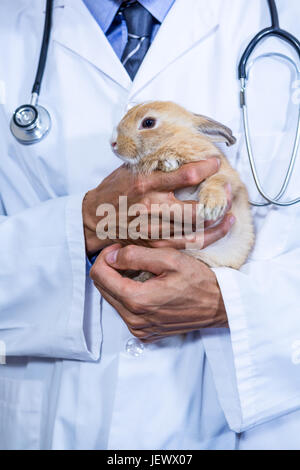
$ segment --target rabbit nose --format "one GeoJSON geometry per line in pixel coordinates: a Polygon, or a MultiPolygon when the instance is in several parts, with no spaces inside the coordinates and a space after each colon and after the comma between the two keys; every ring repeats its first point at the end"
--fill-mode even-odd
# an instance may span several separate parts
{"type": "Polygon", "coordinates": [[[117,142],[113,141],[115,142],[111,142],[111,145],[113,149],[115,149],[117,145],[117,142]]]}

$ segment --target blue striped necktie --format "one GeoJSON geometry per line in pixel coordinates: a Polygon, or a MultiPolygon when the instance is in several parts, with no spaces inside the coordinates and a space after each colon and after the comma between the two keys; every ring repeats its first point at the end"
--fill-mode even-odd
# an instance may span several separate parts
{"type": "Polygon", "coordinates": [[[123,64],[132,80],[133,80],[147,52],[150,45],[152,30],[154,22],[154,17],[142,5],[137,2],[123,2],[121,9],[121,14],[123,14],[126,22],[128,33],[128,39],[123,53],[121,59],[122,64],[123,64]]]}

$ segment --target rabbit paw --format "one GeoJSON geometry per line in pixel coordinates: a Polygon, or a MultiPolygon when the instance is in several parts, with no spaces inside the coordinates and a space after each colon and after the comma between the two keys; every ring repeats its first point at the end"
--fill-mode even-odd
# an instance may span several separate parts
{"type": "Polygon", "coordinates": [[[167,160],[162,160],[159,165],[161,170],[165,172],[170,172],[178,169],[180,165],[179,161],[175,159],[165,159],[167,160]]]}
{"type": "Polygon", "coordinates": [[[209,187],[201,189],[199,196],[200,210],[199,214],[206,221],[215,221],[222,217],[225,213],[228,205],[227,194],[223,187],[211,189],[209,187]]]}

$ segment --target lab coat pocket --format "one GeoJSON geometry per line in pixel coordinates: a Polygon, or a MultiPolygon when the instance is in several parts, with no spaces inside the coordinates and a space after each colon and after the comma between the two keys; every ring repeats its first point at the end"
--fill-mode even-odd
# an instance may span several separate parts
{"type": "Polygon", "coordinates": [[[40,447],[40,434],[42,395],[42,382],[31,380],[17,380],[5,378],[0,378],[0,450],[38,450],[40,447]]]}

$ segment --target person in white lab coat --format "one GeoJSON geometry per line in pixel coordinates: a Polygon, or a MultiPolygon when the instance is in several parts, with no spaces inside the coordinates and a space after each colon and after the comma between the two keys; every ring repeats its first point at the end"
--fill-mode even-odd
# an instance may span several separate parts
{"type": "MultiPolygon", "coordinates": [[[[168,247],[132,247],[116,251],[116,245],[103,249],[91,269],[89,257],[103,248],[95,234],[95,207],[102,202],[112,202],[120,192],[129,192],[134,202],[141,197],[140,185],[127,189],[126,171],[112,152],[109,142],[113,127],[133,104],[153,99],[172,100],[193,111],[218,119],[232,128],[239,141],[227,155],[249,188],[251,197],[256,197],[248,166],[241,124],[237,64],[243,50],[255,33],[269,24],[268,5],[260,0],[175,0],[167,12],[133,81],[121,63],[107,31],[103,31],[83,0],[60,0],[55,2],[51,39],[40,102],[50,111],[53,126],[47,138],[32,146],[22,146],[10,135],[9,122],[15,107],[28,100],[38,58],[43,25],[44,2],[2,0],[0,10],[0,74],[2,98],[0,109],[0,342],[6,349],[6,365],[0,365],[0,449],[299,449],[300,403],[300,322],[299,289],[300,276],[299,207],[253,209],[256,228],[256,245],[248,261],[240,271],[224,268],[212,270],[168,247]],[[116,269],[125,267],[165,273],[156,290],[123,284],[116,269]],[[154,315],[156,328],[145,326],[144,310],[154,315]],[[166,317],[172,318],[172,326],[166,330],[166,317]],[[163,338],[156,342],[142,342],[141,338],[152,339],[163,338]],[[211,287],[203,294],[203,280],[211,287]],[[188,335],[176,334],[189,328],[188,335]]],[[[259,168],[270,193],[275,193],[283,174],[290,151],[295,109],[288,87],[289,72],[278,62],[262,61],[252,97],[252,136],[259,153],[259,168]],[[268,87],[258,86],[267,76],[268,87]]],[[[216,161],[192,165],[169,176],[173,186],[192,184],[217,170],[216,161]]],[[[277,0],[281,25],[298,36],[300,8],[298,0],[277,0]]],[[[207,233],[207,244],[230,230],[230,215],[220,228],[207,233]]],[[[273,39],[262,46],[292,54],[288,46],[273,39]]],[[[157,175],[152,175],[154,191],[172,190],[165,179],[157,184],[157,175]]],[[[295,195],[298,180],[294,177],[288,196],[295,195]]],[[[140,2],[151,10],[151,0],[140,2]]],[[[294,172],[300,173],[299,161],[294,172]]]]}

